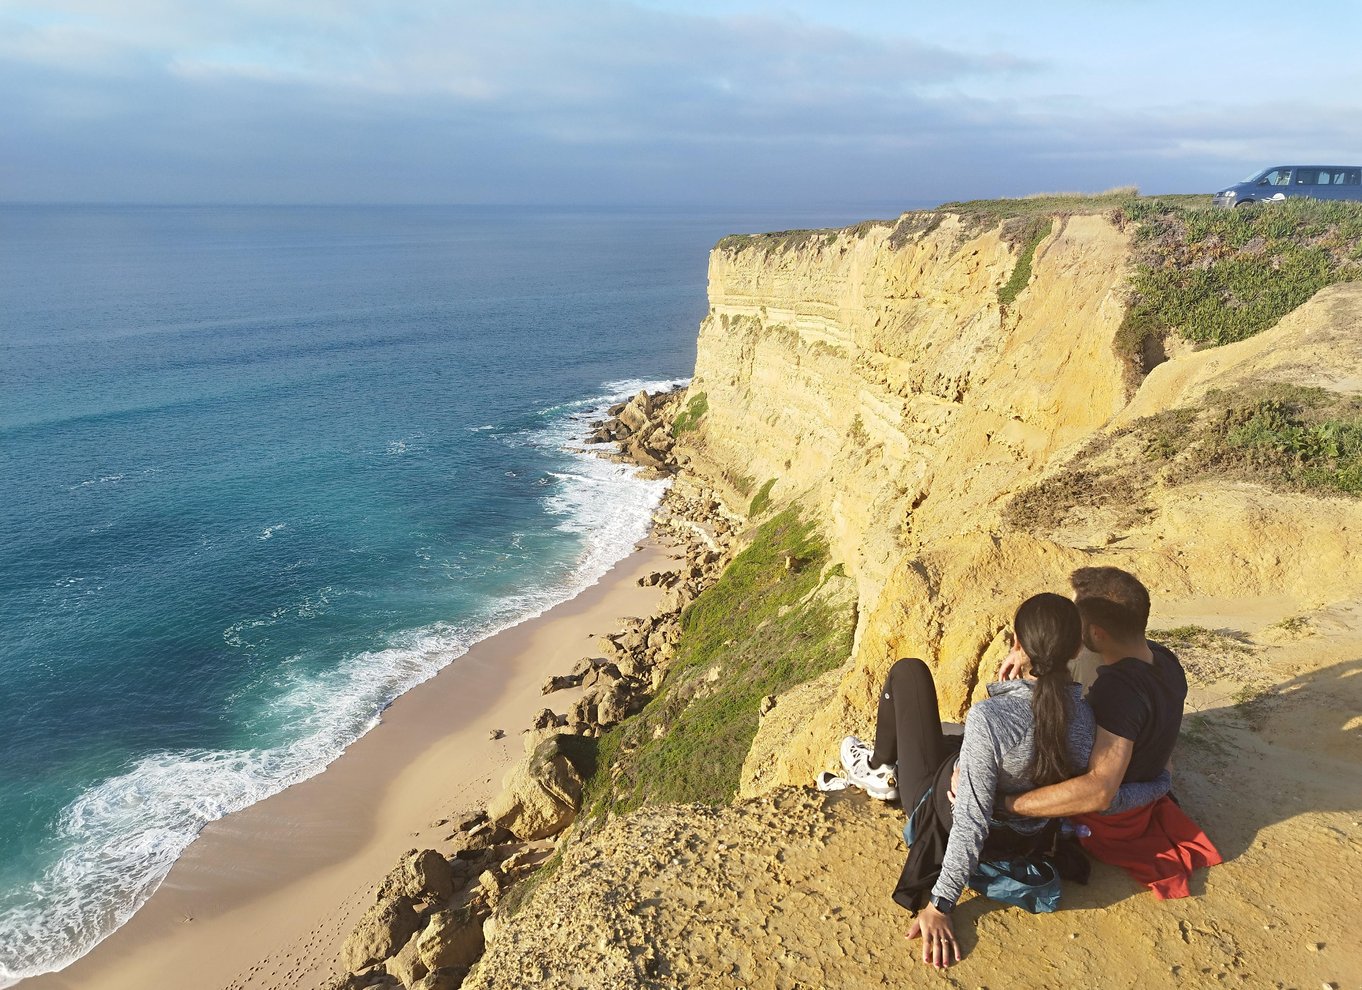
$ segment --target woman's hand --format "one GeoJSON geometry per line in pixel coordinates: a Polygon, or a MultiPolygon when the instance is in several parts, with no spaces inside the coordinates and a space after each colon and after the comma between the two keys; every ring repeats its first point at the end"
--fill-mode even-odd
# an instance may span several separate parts
{"type": "Polygon", "coordinates": [[[960,951],[954,935],[951,918],[929,903],[915,918],[907,934],[908,939],[923,938],[923,962],[938,968],[944,968],[961,959],[960,951]]]}
{"type": "Polygon", "coordinates": [[[1020,678],[1030,670],[1030,659],[1015,638],[1012,649],[1002,662],[998,671],[997,680],[1002,681],[1020,678]]]}

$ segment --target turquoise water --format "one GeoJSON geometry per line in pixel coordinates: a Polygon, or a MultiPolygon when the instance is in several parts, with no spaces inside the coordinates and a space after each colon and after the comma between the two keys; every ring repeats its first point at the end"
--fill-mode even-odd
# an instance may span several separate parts
{"type": "Polygon", "coordinates": [[[705,311],[705,252],[725,232],[850,223],[868,213],[759,215],[503,208],[157,208],[0,207],[0,682],[9,716],[0,746],[0,984],[65,965],[128,919],[203,825],[316,773],[377,721],[383,706],[491,632],[544,610],[593,582],[641,537],[663,487],[577,449],[588,421],[628,393],[683,381],[693,367],[695,330],[705,311]]]}

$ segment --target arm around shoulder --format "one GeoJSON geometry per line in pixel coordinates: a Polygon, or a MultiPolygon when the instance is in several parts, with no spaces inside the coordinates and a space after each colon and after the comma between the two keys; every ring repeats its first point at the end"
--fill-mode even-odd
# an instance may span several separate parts
{"type": "Polygon", "coordinates": [[[1096,734],[1087,772],[1074,778],[1005,799],[1005,806],[1011,813],[1032,817],[1052,817],[1105,811],[1116,796],[1133,753],[1133,741],[1099,728],[1096,734]]]}

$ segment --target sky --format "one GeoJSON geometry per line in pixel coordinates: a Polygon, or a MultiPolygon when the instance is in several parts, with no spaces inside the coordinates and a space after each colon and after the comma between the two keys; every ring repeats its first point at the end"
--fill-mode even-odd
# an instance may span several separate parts
{"type": "Polygon", "coordinates": [[[1271,163],[1362,161],[1361,3],[1169,2],[1154,0],[1048,0],[1030,5],[989,0],[719,2],[715,0],[45,0],[0,0],[0,202],[399,203],[812,207],[875,202],[918,206],[954,199],[1139,185],[1144,192],[1211,192],[1271,163]]]}

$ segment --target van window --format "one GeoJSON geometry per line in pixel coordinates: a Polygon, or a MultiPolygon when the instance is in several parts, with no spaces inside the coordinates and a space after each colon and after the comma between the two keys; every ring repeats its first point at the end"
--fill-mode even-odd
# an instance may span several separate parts
{"type": "Polygon", "coordinates": [[[1284,186],[1289,184],[1291,172],[1290,168],[1279,168],[1270,170],[1259,179],[1258,184],[1261,185],[1284,186]]]}
{"type": "Polygon", "coordinates": [[[1333,173],[1332,184],[1337,185],[1351,185],[1353,186],[1362,185],[1362,170],[1358,169],[1347,169],[1343,170],[1335,170],[1333,173]]]}
{"type": "Polygon", "coordinates": [[[1296,168],[1295,185],[1307,185],[1328,184],[1329,180],[1329,173],[1320,170],[1316,168],[1296,168]]]}

